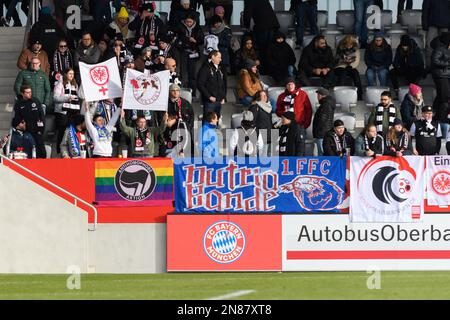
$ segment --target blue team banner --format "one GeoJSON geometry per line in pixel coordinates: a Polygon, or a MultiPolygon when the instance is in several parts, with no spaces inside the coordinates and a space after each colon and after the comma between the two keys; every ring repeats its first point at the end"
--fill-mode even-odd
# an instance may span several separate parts
{"type": "Polygon", "coordinates": [[[345,198],[346,168],[346,159],[337,157],[307,157],[303,158],[289,157],[281,158],[249,158],[245,159],[237,158],[226,159],[221,163],[206,164],[199,159],[194,159],[189,163],[175,163],[174,173],[175,185],[175,205],[177,213],[295,213],[318,212],[340,212],[340,208],[345,198]]]}

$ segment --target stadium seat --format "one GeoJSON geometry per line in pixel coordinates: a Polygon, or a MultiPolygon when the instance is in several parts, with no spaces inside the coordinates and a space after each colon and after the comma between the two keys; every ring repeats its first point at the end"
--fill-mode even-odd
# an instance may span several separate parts
{"type": "Polygon", "coordinates": [[[355,17],[355,11],[353,10],[340,10],[336,12],[336,22],[339,30],[340,30],[345,34],[350,34],[354,33],[355,17]]]}
{"type": "Polygon", "coordinates": [[[305,35],[303,39],[303,43],[302,44],[303,48],[304,48],[310,44],[313,39],[314,39],[315,35],[305,35]]]}
{"type": "Polygon", "coordinates": [[[241,113],[237,113],[232,115],[231,124],[231,128],[234,129],[239,128],[243,119],[243,114],[241,113]]]}
{"type": "Polygon", "coordinates": [[[324,10],[318,10],[317,15],[317,23],[320,34],[323,30],[327,29],[328,23],[328,12],[324,10]]]}
{"type": "Polygon", "coordinates": [[[168,19],[168,13],[166,12],[159,12],[159,17],[163,22],[166,26],[168,19]]]}
{"type": "Polygon", "coordinates": [[[283,32],[284,34],[289,35],[291,31],[294,31],[295,27],[295,18],[294,13],[293,13],[289,11],[276,11],[275,13],[277,18],[280,25],[279,31],[283,32]]]}
{"type": "Polygon", "coordinates": [[[408,94],[409,90],[409,86],[403,86],[399,87],[399,93],[398,95],[400,104],[402,103],[406,95],[408,94]]]}
{"type": "Polygon", "coordinates": [[[320,104],[319,103],[316,91],[321,87],[302,87],[301,89],[306,92],[310,101],[313,111],[314,112],[316,111],[320,104]]]}
{"type": "Polygon", "coordinates": [[[383,10],[381,13],[381,24],[380,29],[381,31],[385,31],[391,29],[393,24],[393,15],[392,10],[383,10]]]}
{"type": "Polygon", "coordinates": [[[391,89],[388,87],[368,86],[366,89],[366,95],[365,99],[366,105],[369,108],[373,107],[379,104],[380,103],[381,93],[384,91],[388,91],[391,89]]]}
{"type": "Polygon", "coordinates": [[[192,104],[192,89],[188,88],[181,88],[180,93],[181,98],[182,98],[186,100],[191,104],[192,104]]]}
{"type": "Polygon", "coordinates": [[[55,115],[54,115],[49,114],[45,115],[45,127],[43,135],[43,138],[45,142],[55,142],[56,140],[56,119],[55,115]]]}
{"type": "Polygon", "coordinates": [[[270,86],[274,86],[276,83],[276,82],[271,76],[267,75],[262,75],[261,74],[260,79],[262,82],[270,87],[270,86]]]}
{"type": "Polygon", "coordinates": [[[284,92],[285,88],[283,87],[270,87],[268,90],[268,95],[269,99],[276,101],[277,101],[279,95],[283,92],[284,92]]]}
{"type": "Polygon", "coordinates": [[[424,38],[422,34],[418,34],[416,35],[410,35],[411,39],[413,39],[421,50],[424,50],[425,48],[424,38]]]}
{"type": "Polygon", "coordinates": [[[344,123],[344,125],[348,132],[353,133],[355,132],[356,126],[356,114],[352,113],[335,113],[334,118],[334,120],[342,120],[344,123]]]}
{"type": "Polygon", "coordinates": [[[418,34],[419,31],[422,27],[422,11],[420,10],[413,9],[403,10],[401,17],[401,23],[403,27],[403,28],[408,30],[408,34],[412,35],[413,34],[418,34]]]}
{"type": "Polygon", "coordinates": [[[357,107],[357,89],[356,87],[344,86],[336,86],[333,90],[333,95],[336,103],[336,107],[339,108],[343,112],[350,112],[352,107],[357,107]]]}

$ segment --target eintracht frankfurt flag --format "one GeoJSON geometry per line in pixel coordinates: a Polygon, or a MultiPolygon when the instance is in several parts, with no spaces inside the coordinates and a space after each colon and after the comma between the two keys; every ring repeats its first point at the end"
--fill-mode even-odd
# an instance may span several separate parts
{"type": "Polygon", "coordinates": [[[167,111],[169,92],[170,71],[164,71],[149,75],[131,69],[127,69],[123,100],[123,109],[147,110],[160,111],[167,111]]]}
{"type": "Polygon", "coordinates": [[[350,194],[350,222],[414,222],[419,221],[423,215],[424,205],[424,191],[425,187],[424,178],[424,158],[411,156],[403,157],[395,157],[384,156],[376,158],[356,157],[351,157],[351,174],[350,179],[351,185],[350,194]]]}
{"type": "Polygon", "coordinates": [[[122,87],[119,70],[116,59],[113,58],[109,60],[95,65],[86,64],[81,62],[79,63],[80,73],[84,95],[87,102],[98,101],[108,99],[118,98],[122,96],[122,87]]]}
{"type": "Polygon", "coordinates": [[[427,168],[427,197],[428,205],[435,206],[450,206],[450,156],[430,156],[426,158],[427,162],[426,164],[427,168]]]}

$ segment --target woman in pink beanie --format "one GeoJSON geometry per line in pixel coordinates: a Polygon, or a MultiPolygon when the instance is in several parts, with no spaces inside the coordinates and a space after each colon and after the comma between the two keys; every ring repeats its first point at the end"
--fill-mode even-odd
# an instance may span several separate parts
{"type": "Polygon", "coordinates": [[[403,97],[398,97],[403,100],[401,106],[401,114],[405,127],[409,130],[413,122],[420,118],[421,113],[421,109],[424,105],[422,93],[422,88],[415,84],[409,84],[409,90],[408,94],[403,97]]]}

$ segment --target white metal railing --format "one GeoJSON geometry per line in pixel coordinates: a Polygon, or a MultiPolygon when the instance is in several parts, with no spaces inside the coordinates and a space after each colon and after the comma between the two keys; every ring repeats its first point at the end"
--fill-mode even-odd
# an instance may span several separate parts
{"type": "Polygon", "coordinates": [[[97,229],[98,219],[98,215],[97,208],[93,205],[78,197],[48,180],[16,162],[16,161],[10,159],[4,155],[0,154],[0,158],[4,166],[3,161],[6,161],[14,165],[28,173],[34,177],[51,186],[60,191],[74,200],[73,205],[78,206],[78,202],[83,204],[92,209],[94,213],[94,219],[93,228],[90,228],[89,231],[94,231],[97,229]]]}

